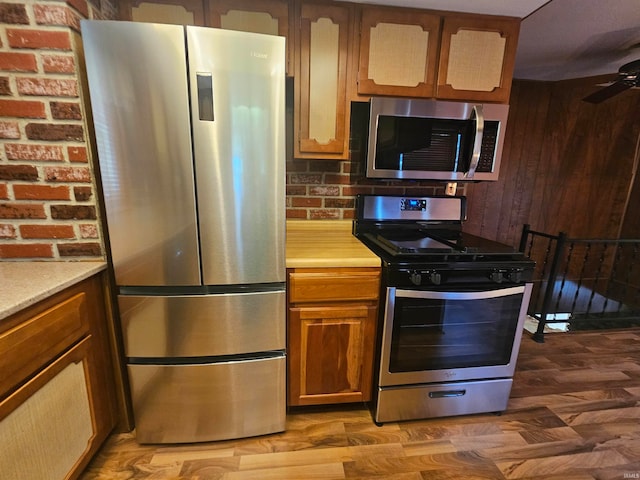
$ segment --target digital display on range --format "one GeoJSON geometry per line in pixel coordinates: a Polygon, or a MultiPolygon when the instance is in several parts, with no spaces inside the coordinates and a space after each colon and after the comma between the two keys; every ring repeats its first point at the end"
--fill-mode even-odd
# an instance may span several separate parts
{"type": "Polygon", "coordinates": [[[426,199],[420,199],[402,198],[400,207],[401,211],[426,211],[426,199]]]}

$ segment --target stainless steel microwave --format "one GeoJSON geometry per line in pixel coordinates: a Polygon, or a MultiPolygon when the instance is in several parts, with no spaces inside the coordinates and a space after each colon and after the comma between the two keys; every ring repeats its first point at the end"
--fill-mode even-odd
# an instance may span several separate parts
{"type": "Polygon", "coordinates": [[[495,104],[480,104],[422,99],[406,99],[386,97],[375,97],[370,100],[368,142],[366,162],[366,176],[372,178],[447,180],[451,182],[464,181],[494,180],[498,178],[509,105],[495,104]]]}

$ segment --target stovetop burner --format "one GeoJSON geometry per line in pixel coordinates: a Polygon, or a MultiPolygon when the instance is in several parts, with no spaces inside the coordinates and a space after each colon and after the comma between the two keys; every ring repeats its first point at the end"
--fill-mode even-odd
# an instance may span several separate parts
{"type": "Polygon", "coordinates": [[[462,231],[462,221],[465,217],[465,198],[436,196],[407,199],[406,197],[389,196],[361,195],[357,197],[358,207],[353,233],[366,245],[381,258],[385,267],[397,270],[411,270],[438,271],[451,270],[482,271],[481,275],[490,275],[495,271],[515,269],[530,269],[533,263],[521,252],[510,246],[462,231]],[[406,208],[407,205],[420,205],[421,209],[406,208]]]}

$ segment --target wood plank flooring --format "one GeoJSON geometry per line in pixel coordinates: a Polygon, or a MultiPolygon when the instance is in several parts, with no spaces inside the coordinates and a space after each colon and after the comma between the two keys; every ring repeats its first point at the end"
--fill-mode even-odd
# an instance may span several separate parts
{"type": "Polygon", "coordinates": [[[169,479],[173,480],[370,479],[408,480],[489,479],[605,480],[640,478],[640,330],[548,334],[544,344],[537,344],[525,333],[508,409],[501,415],[485,414],[374,425],[365,405],[295,410],[288,414],[286,432],[256,438],[200,444],[161,446],[138,445],[133,434],[116,434],[110,438],[83,475],[81,480],[169,479]]]}

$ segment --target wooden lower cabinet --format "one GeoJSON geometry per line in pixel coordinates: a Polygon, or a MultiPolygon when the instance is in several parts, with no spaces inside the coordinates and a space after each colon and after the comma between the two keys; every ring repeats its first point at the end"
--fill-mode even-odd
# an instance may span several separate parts
{"type": "Polygon", "coordinates": [[[0,454],[0,478],[74,479],[78,477],[116,424],[118,413],[103,290],[102,275],[96,275],[0,322],[0,365],[4,374],[0,382],[0,454]]]}
{"type": "Polygon", "coordinates": [[[289,272],[288,347],[288,405],[295,406],[344,403],[368,401],[371,397],[372,377],[378,305],[379,268],[345,269],[296,269],[289,272]]]}

